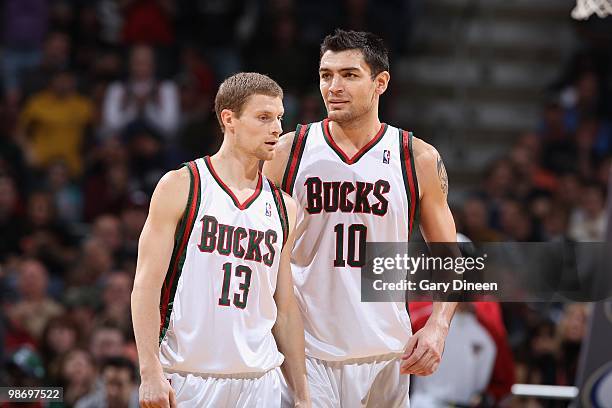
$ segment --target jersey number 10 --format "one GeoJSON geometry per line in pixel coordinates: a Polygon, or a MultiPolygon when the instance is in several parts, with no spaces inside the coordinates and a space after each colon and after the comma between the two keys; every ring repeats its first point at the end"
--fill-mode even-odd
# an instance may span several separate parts
{"type": "Polygon", "coordinates": [[[336,235],[336,245],[334,267],[343,267],[347,264],[352,267],[362,267],[365,263],[365,257],[367,230],[366,226],[362,224],[352,224],[348,227],[347,234],[347,242],[348,252],[345,261],[344,250],[344,245],[345,229],[343,223],[339,223],[333,228],[336,235]]]}
{"type": "MultiPolygon", "coordinates": [[[[233,303],[235,307],[242,309],[246,307],[251,279],[252,270],[248,267],[244,265],[238,265],[235,269],[235,277],[242,277],[244,274],[244,279],[243,283],[240,283],[239,288],[243,293],[234,293],[233,298],[233,303]]],[[[232,274],[232,264],[229,261],[222,266],[224,274],[221,297],[219,299],[218,304],[222,306],[230,306],[231,302],[229,296],[230,285],[232,274]]]]}

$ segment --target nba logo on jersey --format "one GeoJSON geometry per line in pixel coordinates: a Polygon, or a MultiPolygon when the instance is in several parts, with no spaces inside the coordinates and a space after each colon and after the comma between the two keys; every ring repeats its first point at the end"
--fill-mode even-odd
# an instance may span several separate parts
{"type": "Polygon", "coordinates": [[[265,215],[269,217],[270,217],[272,212],[271,210],[271,206],[269,202],[266,202],[265,207],[265,215]]]}
{"type": "Polygon", "coordinates": [[[390,151],[388,150],[383,150],[383,158],[382,160],[384,164],[389,164],[390,162],[390,151]]]}

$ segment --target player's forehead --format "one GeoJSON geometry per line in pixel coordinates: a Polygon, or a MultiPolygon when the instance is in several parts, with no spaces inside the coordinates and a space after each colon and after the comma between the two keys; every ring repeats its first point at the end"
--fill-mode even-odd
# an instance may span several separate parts
{"type": "Polygon", "coordinates": [[[351,69],[360,70],[367,72],[370,72],[370,68],[366,62],[363,53],[357,49],[352,50],[347,50],[335,52],[330,50],[326,51],[321,57],[319,71],[338,71],[351,69]]]}
{"type": "Polygon", "coordinates": [[[249,97],[243,108],[243,112],[258,113],[264,112],[271,113],[277,115],[283,114],[284,110],[282,100],[280,97],[261,94],[254,94],[249,97]]]}

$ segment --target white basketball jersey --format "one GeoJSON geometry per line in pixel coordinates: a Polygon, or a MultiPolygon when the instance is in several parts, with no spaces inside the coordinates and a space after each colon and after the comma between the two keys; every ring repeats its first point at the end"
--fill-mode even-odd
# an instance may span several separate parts
{"type": "Polygon", "coordinates": [[[411,334],[411,325],[405,303],[361,303],[361,266],[365,260],[365,242],[408,242],[411,231],[417,228],[418,188],[412,155],[411,133],[383,124],[377,135],[351,159],[336,144],[330,134],[328,120],[320,122],[298,127],[283,180],[283,188],[299,202],[297,237],[292,257],[292,270],[298,303],[303,314],[307,355],[327,361],[339,361],[402,352],[411,334]]]}
{"type": "Polygon", "coordinates": [[[280,190],[260,174],[257,188],[253,195],[241,203],[217,175],[208,157],[187,163],[191,176],[191,189],[185,214],[177,229],[174,249],[161,295],[160,360],[165,370],[192,373],[223,374],[239,374],[264,372],[281,365],[284,357],[278,350],[271,331],[276,319],[277,311],[274,299],[280,256],[288,231],[286,211],[280,190]]]}

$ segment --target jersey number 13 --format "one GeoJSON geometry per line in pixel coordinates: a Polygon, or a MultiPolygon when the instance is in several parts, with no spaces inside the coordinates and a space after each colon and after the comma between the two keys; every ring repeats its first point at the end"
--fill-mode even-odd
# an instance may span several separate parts
{"type": "MultiPolygon", "coordinates": [[[[244,309],[246,307],[251,279],[252,270],[248,267],[244,265],[238,265],[235,269],[235,276],[240,278],[240,277],[244,276],[243,282],[239,284],[239,288],[243,293],[233,293],[233,302],[234,306],[240,309],[244,309]]],[[[229,296],[230,284],[232,276],[232,264],[228,262],[223,265],[222,269],[224,273],[221,296],[218,302],[219,306],[230,306],[231,302],[229,296]]]]}

